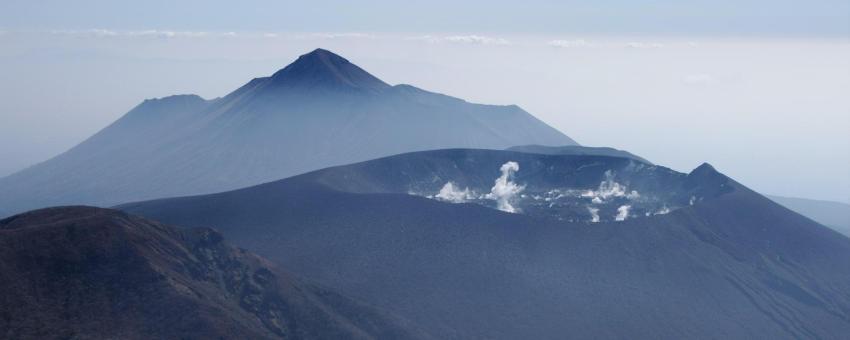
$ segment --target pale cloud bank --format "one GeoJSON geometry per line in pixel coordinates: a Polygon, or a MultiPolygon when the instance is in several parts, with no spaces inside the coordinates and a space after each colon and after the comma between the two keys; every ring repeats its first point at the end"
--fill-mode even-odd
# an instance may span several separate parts
{"type": "Polygon", "coordinates": [[[409,37],[405,40],[415,40],[424,41],[430,43],[456,43],[461,44],[484,45],[510,45],[509,41],[503,38],[478,35],[459,35],[443,36],[423,35],[425,36],[409,37]]]}
{"type": "Polygon", "coordinates": [[[67,36],[89,38],[157,38],[161,39],[182,38],[228,37],[237,37],[237,32],[216,32],[194,31],[151,30],[120,31],[105,29],[87,29],[85,30],[53,30],[48,32],[49,34],[67,36]]]}
{"type": "Polygon", "coordinates": [[[636,42],[630,42],[626,44],[626,48],[627,47],[635,49],[656,49],[664,47],[664,44],[658,43],[636,42]]]}
{"type": "Polygon", "coordinates": [[[693,74],[689,75],[686,75],[682,80],[684,84],[691,85],[703,85],[713,83],[715,79],[712,75],[708,74],[693,74]]]}
{"type": "Polygon", "coordinates": [[[236,37],[257,38],[284,38],[302,40],[348,39],[374,39],[378,37],[372,34],[357,32],[327,32],[305,33],[265,32],[242,32],[238,33],[233,31],[222,32],[200,31],[182,31],[153,29],[145,30],[135,30],[127,31],[107,29],[87,29],[83,30],[53,30],[45,32],[51,35],[90,38],[157,38],[161,39],[184,38],[232,38],[236,37]]]}
{"type": "Polygon", "coordinates": [[[571,48],[586,47],[590,45],[590,43],[583,39],[579,39],[575,40],[551,40],[546,44],[553,47],[562,48],[571,48]]]}
{"type": "Polygon", "coordinates": [[[299,36],[302,38],[308,38],[331,39],[373,39],[377,37],[372,34],[363,33],[357,32],[333,32],[329,33],[325,32],[326,33],[313,33],[305,35],[299,36]]]}

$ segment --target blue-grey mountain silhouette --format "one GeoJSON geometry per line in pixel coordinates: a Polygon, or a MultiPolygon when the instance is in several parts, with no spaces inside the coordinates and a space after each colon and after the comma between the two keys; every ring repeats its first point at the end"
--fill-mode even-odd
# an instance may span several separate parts
{"type": "Polygon", "coordinates": [[[767,199],[704,164],[687,175],[629,158],[588,155],[549,155],[505,151],[453,149],[411,153],[317,171],[274,182],[223,193],[126,204],[119,209],[182,226],[216,226],[232,242],[278,262],[297,274],[402,316],[441,338],[543,339],[584,338],[841,338],[850,332],[850,239],[767,199]]]}
{"type": "Polygon", "coordinates": [[[326,50],[316,49],[271,76],[255,79],[222,98],[206,100],[194,95],[182,95],[144,101],[117,121],[70,150],[45,162],[0,179],[0,216],[44,206],[74,204],[111,205],[129,201],[171,196],[217,192],[275,180],[312,170],[411,151],[455,147],[503,149],[515,145],[532,144],[555,145],[576,144],[573,140],[516,106],[480,105],[406,85],[389,85],[341,57],[326,50]]]}

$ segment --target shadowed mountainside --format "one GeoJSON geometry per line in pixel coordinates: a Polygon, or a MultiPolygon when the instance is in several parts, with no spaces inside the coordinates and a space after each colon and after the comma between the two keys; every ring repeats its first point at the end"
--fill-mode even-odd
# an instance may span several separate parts
{"type": "Polygon", "coordinates": [[[266,339],[415,338],[424,336],[405,322],[314,285],[307,284],[278,269],[267,261],[243,250],[227,246],[218,232],[204,228],[179,231],[169,226],[113,210],[85,207],[56,207],[21,214],[0,221],[0,337],[12,339],[96,339],[111,338],[134,339],[266,339]]]}

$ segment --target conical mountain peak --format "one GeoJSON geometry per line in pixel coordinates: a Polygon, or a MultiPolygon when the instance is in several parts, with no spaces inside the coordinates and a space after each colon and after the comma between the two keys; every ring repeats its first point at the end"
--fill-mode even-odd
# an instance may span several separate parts
{"type": "Polygon", "coordinates": [[[717,174],[718,172],[713,166],[706,162],[704,162],[699,166],[693,170],[692,169],[691,175],[701,176],[717,174]]]}
{"type": "Polygon", "coordinates": [[[330,51],[320,48],[301,56],[295,61],[276,73],[271,78],[273,83],[280,86],[304,88],[309,89],[321,88],[343,90],[347,89],[368,90],[379,90],[390,86],[344,58],[330,51]]]}
{"type": "Polygon", "coordinates": [[[343,57],[336,54],[328,50],[320,48],[318,48],[310,52],[299,57],[297,62],[303,60],[320,60],[324,62],[340,65],[339,64],[349,63],[349,61],[343,57]]]}
{"type": "Polygon", "coordinates": [[[254,79],[220,99],[206,100],[195,96],[173,97],[143,103],[118,121],[62,155],[0,180],[0,217],[38,207],[73,204],[108,205],[154,198],[216,192],[262,183],[330,166],[350,163],[412,151],[463,147],[497,149],[526,144],[559,145],[575,144],[570,138],[524,111],[509,107],[474,104],[455,98],[410,87],[396,88],[385,83],[344,58],[327,50],[318,49],[304,55],[273,75],[254,79]],[[145,166],[126,167],[144,159],[145,166]],[[55,183],[41,190],[47,182],[55,183]]]}

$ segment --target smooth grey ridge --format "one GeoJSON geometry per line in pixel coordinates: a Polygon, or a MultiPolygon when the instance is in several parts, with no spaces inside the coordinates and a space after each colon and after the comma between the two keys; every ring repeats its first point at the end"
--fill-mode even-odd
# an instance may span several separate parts
{"type": "Polygon", "coordinates": [[[312,170],[412,151],[456,147],[500,149],[523,144],[576,145],[575,141],[515,105],[503,106],[472,104],[457,98],[430,92],[408,85],[389,85],[341,57],[327,50],[319,49],[299,57],[296,61],[269,77],[256,78],[224,97],[210,100],[193,95],[181,95],[144,101],[121,118],[72,149],[47,161],[0,179],[0,216],[47,206],[78,204],[106,206],[130,201],[224,191],[275,180],[312,170]]]}
{"type": "Polygon", "coordinates": [[[389,310],[425,328],[430,333],[445,339],[680,338],[805,338],[842,339],[850,332],[850,238],[843,236],[760,195],[705,164],[686,175],[658,166],[630,172],[636,161],[620,157],[577,155],[549,155],[490,150],[464,150],[454,149],[410,153],[307,173],[291,178],[224,193],[132,203],[118,207],[128,212],[186,227],[214,226],[235,244],[272,259],[295,273],[358,299],[389,310]],[[461,186],[492,183],[501,165],[511,161],[520,164],[513,181],[528,188],[553,187],[595,188],[608,171],[632,174],[621,183],[630,187],[643,183],[640,196],[669,191],[698,197],[694,202],[664,214],[631,217],[621,222],[567,222],[526,214],[510,214],[477,204],[445,202],[408,193],[420,189],[432,192],[451,179],[461,186]]]}
{"type": "Polygon", "coordinates": [[[575,145],[554,146],[538,145],[520,145],[505,149],[511,151],[552,155],[594,155],[618,157],[627,158],[651,165],[653,163],[641,157],[624,150],[621,150],[609,147],[594,147],[575,145]]]}

